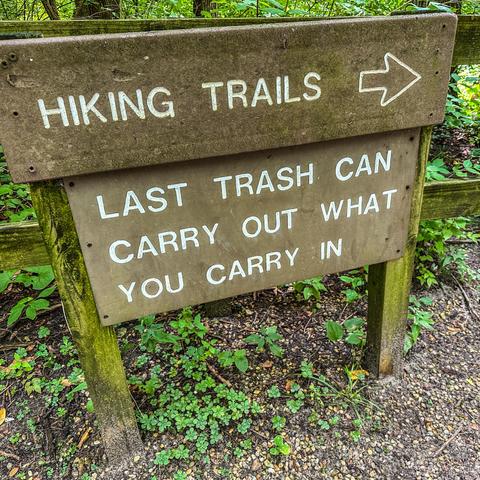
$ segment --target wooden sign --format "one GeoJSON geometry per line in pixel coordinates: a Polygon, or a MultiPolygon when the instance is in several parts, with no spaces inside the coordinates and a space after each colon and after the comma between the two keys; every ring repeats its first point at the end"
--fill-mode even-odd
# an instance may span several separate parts
{"type": "Polygon", "coordinates": [[[448,14],[433,15],[339,19],[314,22],[141,33],[4,41],[0,46],[1,74],[0,85],[0,133],[10,170],[15,181],[32,181],[260,150],[415,127],[442,122],[456,26],[456,16],[448,14]]]}
{"type": "Polygon", "coordinates": [[[405,245],[412,189],[418,152],[419,130],[415,129],[295,147],[137,169],[67,178],[65,184],[100,317],[106,326],[151,313],[160,312],[275,286],[289,282],[400,257],[405,245]]]}

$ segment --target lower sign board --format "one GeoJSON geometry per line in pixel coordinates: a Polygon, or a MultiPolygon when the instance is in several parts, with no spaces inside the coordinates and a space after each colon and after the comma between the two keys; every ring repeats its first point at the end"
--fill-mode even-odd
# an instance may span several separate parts
{"type": "Polygon", "coordinates": [[[256,152],[69,178],[64,180],[102,324],[110,325],[149,314],[228,297],[315,276],[401,257],[406,241],[412,191],[419,145],[419,129],[413,129],[293,147],[256,152]]]}

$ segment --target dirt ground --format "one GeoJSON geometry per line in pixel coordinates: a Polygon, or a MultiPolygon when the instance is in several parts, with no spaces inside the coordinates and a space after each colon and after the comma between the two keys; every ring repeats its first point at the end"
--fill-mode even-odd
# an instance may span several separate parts
{"type": "MultiPolygon", "coordinates": [[[[1,341],[2,356],[9,364],[19,344],[30,353],[43,341],[51,352],[64,351],[53,364],[37,362],[33,371],[2,383],[0,402],[6,409],[6,419],[0,426],[0,479],[79,479],[151,480],[167,478],[210,479],[374,479],[480,479],[480,295],[478,285],[468,283],[461,286],[452,278],[426,292],[417,288],[416,296],[427,295],[433,300],[434,329],[423,334],[406,358],[403,379],[367,380],[360,394],[375,406],[362,408],[363,423],[359,437],[352,436],[354,412],[340,402],[328,402],[318,410],[324,418],[338,417],[340,422],[326,429],[311,423],[313,406],[307,401],[296,414],[288,411],[284,397],[270,399],[266,392],[275,384],[284,392],[296,381],[302,359],[312,362],[316,371],[343,388],[347,385],[344,367],[358,365],[358,351],[341,342],[333,343],[326,338],[323,322],[367,315],[365,299],[346,305],[337,277],[331,276],[325,281],[328,292],[323,294],[317,311],[312,310],[312,304],[299,301],[290,287],[234,298],[232,316],[207,320],[208,326],[221,345],[243,349],[241,339],[263,326],[275,324],[283,337],[280,343],[286,354],[280,359],[249,349],[250,370],[242,375],[232,369],[222,373],[226,381],[260,403],[264,411],[254,418],[251,432],[252,446],[239,457],[231,453],[239,438],[233,428],[223,431],[220,443],[208,451],[208,462],[183,460],[163,467],[153,463],[155,453],[177,441],[175,435],[142,432],[147,460],[139,460],[119,471],[107,469],[94,414],[87,407],[88,392],[82,390],[72,398],[65,391],[55,394],[53,385],[28,395],[24,386],[36,376],[59,378],[63,383],[77,360],[67,347],[60,349],[69,335],[59,307],[33,322],[24,321],[14,335],[4,336],[1,341]],[[283,434],[291,449],[290,455],[273,457],[269,452],[273,436],[271,420],[275,414],[287,418],[283,434]],[[48,339],[38,339],[39,326],[50,328],[48,339]],[[60,417],[55,413],[59,407],[66,410],[60,417]],[[186,475],[174,477],[180,469],[186,475]]],[[[117,329],[120,341],[139,342],[132,322],[117,329]]],[[[123,352],[127,375],[131,373],[139,352],[134,348],[123,352]]],[[[472,246],[469,253],[470,264],[478,270],[480,246],[472,246]]],[[[3,313],[15,300],[17,293],[13,290],[1,299],[3,313]]],[[[136,402],[142,409],[146,401],[139,392],[132,391],[136,402]]]]}

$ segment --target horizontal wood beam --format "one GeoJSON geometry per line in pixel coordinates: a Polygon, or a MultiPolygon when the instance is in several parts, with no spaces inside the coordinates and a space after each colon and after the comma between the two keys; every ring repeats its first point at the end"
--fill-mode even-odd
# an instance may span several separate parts
{"type": "MultiPolygon", "coordinates": [[[[117,33],[151,31],[180,29],[246,25],[272,23],[322,20],[329,19],[328,17],[288,17],[250,18],[213,18],[209,19],[197,18],[146,20],[116,20],[112,22],[108,20],[40,21],[0,21],[0,39],[3,34],[17,32],[35,32],[47,37],[95,34],[117,33]]],[[[480,16],[461,15],[459,17],[455,47],[453,58],[453,64],[480,64],[480,16]]]]}
{"type": "Polygon", "coordinates": [[[424,197],[422,207],[421,219],[425,220],[456,217],[463,216],[480,215],[480,180],[453,180],[438,182],[433,182],[425,184],[424,197]]]}
{"type": "Polygon", "coordinates": [[[452,64],[457,65],[480,64],[480,15],[472,16],[463,15],[458,17],[458,23],[452,64]]]}
{"type": "Polygon", "coordinates": [[[5,270],[25,268],[50,264],[50,260],[46,250],[42,234],[37,221],[25,221],[20,222],[0,224],[0,270],[5,270]]]}
{"type": "MultiPolygon", "coordinates": [[[[449,181],[427,183],[425,187],[421,216],[421,220],[455,217],[460,216],[480,215],[480,180],[451,180],[449,181]]],[[[38,223],[34,221],[0,224],[0,270],[17,269],[50,264],[50,262],[38,223]]]]}

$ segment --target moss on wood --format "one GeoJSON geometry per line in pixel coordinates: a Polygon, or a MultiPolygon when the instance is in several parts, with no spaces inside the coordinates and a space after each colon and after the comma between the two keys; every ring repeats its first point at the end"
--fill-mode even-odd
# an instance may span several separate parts
{"type": "Polygon", "coordinates": [[[399,259],[370,266],[368,278],[368,315],[367,344],[365,361],[368,370],[375,376],[381,377],[390,375],[401,376],[403,368],[403,348],[410,290],[413,271],[416,242],[421,213],[426,163],[428,156],[431,137],[432,127],[422,128],[421,135],[415,182],[413,187],[411,211],[407,242],[403,257],[399,259]]]}
{"type": "Polygon", "coordinates": [[[141,451],[142,445],[115,333],[112,327],[102,327],[98,315],[66,194],[62,186],[56,182],[31,184],[31,196],[44,236],[46,248],[50,255],[58,287],[62,300],[67,321],[78,350],[82,368],[94,406],[104,445],[110,463],[119,464],[141,451]]]}
{"type": "Polygon", "coordinates": [[[425,186],[421,215],[421,220],[436,219],[463,216],[480,215],[480,180],[475,179],[471,180],[453,180],[427,183],[425,186]]]}
{"type": "Polygon", "coordinates": [[[0,224],[0,270],[18,269],[36,266],[46,265],[50,264],[50,259],[46,250],[41,232],[37,222],[33,221],[26,221],[24,222],[0,224]]]}

